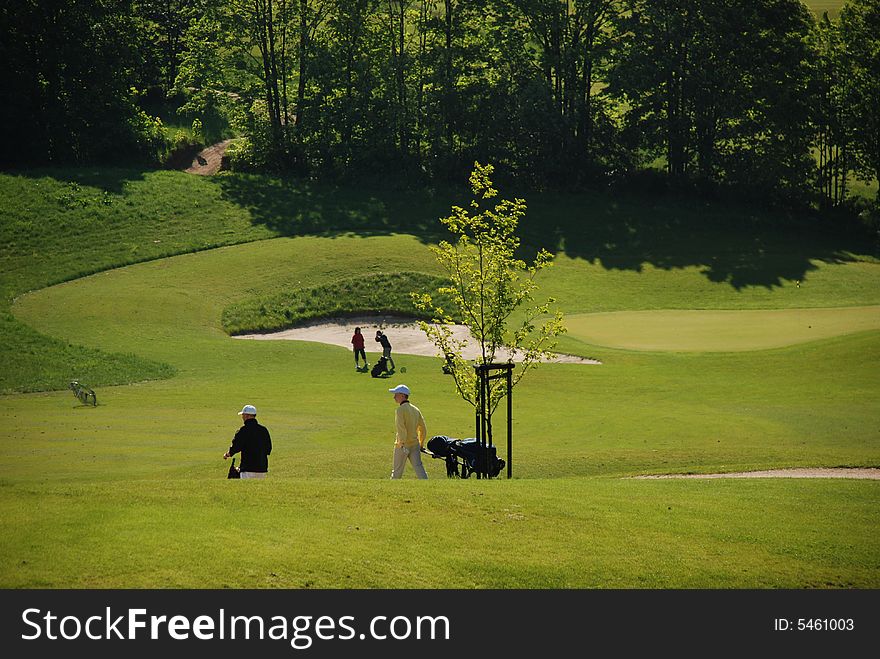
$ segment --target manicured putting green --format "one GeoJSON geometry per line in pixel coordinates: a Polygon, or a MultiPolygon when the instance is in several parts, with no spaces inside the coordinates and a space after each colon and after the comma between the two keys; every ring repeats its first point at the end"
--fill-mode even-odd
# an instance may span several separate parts
{"type": "Polygon", "coordinates": [[[699,352],[735,352],[776,348],[868,330],[880,329],[880,306],[771,310],[680,310],[634,311],[570,315],[565,318],[570,335],[590,344],[619,348],[650,351],[699,352]]]}

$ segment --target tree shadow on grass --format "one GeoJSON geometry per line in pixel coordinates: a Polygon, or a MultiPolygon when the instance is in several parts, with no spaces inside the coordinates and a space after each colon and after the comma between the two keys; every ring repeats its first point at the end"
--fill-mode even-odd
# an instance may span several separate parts
{"type": "MultiPolygon", "coordinates": [[[[753,286],[770,288],[805,279],[818,262],[837,263],[856,261],[854,254],[877,256],[877,246],[867,234],[839,219],[806,212],[795,214],[727,202],[713,202],[671,195],[614,195],[596,192],[568,193],[512,193],[501,189],[499,198],[525,197],[529,209],[519,228],[523,244],[522,255],[529,260],[539,248],[600,264],[603,268],[641,272],[647,264],[660,269],[698,267],[709,281],[728,284],[738,290],[753,286]]],[[[336,185],[266,177],[237,175],[218,179],[225,199],[248,209],[255,223],[262,224],[282,235],[386,235],[399,232],[414,235],[427,244],[451,237],[438,219],[449,215],[452,204],[467,207],[471,198],[466,188],[440,187],[429,190],[394,189],[392,185],[336,185]]]]}
{"type": "MultiPolygon", "coordinates": [[[[818,263],[842,263],[856,261],[855,255],[880,256],[877,242],[847,220],[806,212],[795,214],[729,202],[712,202],[670,194],[585,192],[577,193],[528,192],[502,187],[498,199],[524,197],[529,208],[519,227],[527,260],[542,248],[601,265],[604,269],[640,271],[648,265],[661,269],[697,267],[710,282],[727,283],[736,290],[752,286],[771,288],[806,278],[818,263]]],[[[262,175],[232,174],[208,179],[220,188],[222,199],[249,212],[252,222],[283,236],[317,235],[332,236],[355,234],[365,236],[411,234],[427,244],[451,237],[438,219],[449,215],[452,205],[467,207],[472,197],[465,186],[438,186],[428,189],[413,189],[390,180],[371,185],[366,183],[336,184],[262,175]]],[[[22,170],[13,173],[31,177],[47,176],[120,194],[128,182],[144,180],[154,169],[89,167],[22,170]]]]}
{"type": "MultiPolygon", "coordinates": [[[[600,264],[603,268],[641,272],[647,264],[660,269],[698,267],[709,281],[728,284],[737,290],[752,286],[771,288],[806,278],[817,267],[816,262],[839,263],[857,261],[853,254],[878,256],[877,246],[866,233],[835,219],[808,212],[794,214],[727,202],[713,202],[670,195],[623,196],[597,192],[567,193],[517,193],[501,189],[498,199],[524,196],[529,208],[520,225],[524,258],[531,259],[539,248],[600,264]]],[[[387,235],[395,233],[412,234],[427,244],[451,237],[438,219],[449,215],[452,204],[467,207],[471,199],[469,190],[449,186],[418,190],[382,185],[338,185],[252,175],[236,175],[217,178],[225,199],[248,210],[254,223],[261,224],[281,235],[387,235]]]]}
{"type": "Polygon", "coordinates": [[[428,190],[414,190],[330,184],[253,175],[218,176],[217,184],[221,187],[223,198],[248,210],[254,223],[263,225],[283,236],[318,235],[335,236],[355,233],[364,236],[387,235],[397,233],[411,234],[426,242],[435,242],[448,236],[438,219],[448,214],[450,206],[454,201],[451,194],[443,194],[428,190]]]}
{"type": "Polygon", "coordinates": [[[55,167],[18,169],[3,172],[12,176],[21,176],[34,179],[49,178],[67,183],[75,183],[81,186],[94,188],[114,194],[122,194],[127,184],[145,180],[146,176],[155,170],[139,166],[123,167],[106,167],[98,165],[81,166],[55,167]]]}
{"type": "Polygon", "coordinates": [[[878,245],[868,234],[850,221],[807,212],[793,214],[735,204],[671,197],[615,197],[599,193],[583,193],[578,195],[534,195],[529,202],[529,211],[521,226],[524,244],[534,250],[542,247],[552,252],[563,251],[570,257],[597,263],[608,270],[628,270],[641,272],[646,265],[667,270],[697,266],[709,281],[728,284],[736,290],[754,286],[769,288],[804,279],[818,267],[815,262],[844,263],[859,260],[855,255],[878,256],[878,245]]]}

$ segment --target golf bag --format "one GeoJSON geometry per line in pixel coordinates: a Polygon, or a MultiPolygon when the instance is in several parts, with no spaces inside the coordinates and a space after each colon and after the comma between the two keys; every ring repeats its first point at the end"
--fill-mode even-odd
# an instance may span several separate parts
{"type": "Polygon", "coordinates": [[[467,478],[474,473],[489,477],[497,477],[505,466],[505,461],[497,457],[494,445],[482,451],[476,438],[461,439],[453,439],[446,436],[434,436],[427,443],[427,447],[433,458],[446,460],[447,478],[467,478]]]}
{"type": "Polygon", "coordinates": [[[384,356],[379,358],[376,364],[372,367],[371,372],[371,376],[375,378],[379,377],[384,373],[388,373],[388,361],[384,356]]]}
{"type": "Polygon", "coordinates": [[[229,479],[236,479],[241,478],[240,473],[240,469],[235,466],[235,458],[233,458],[232,463],[229,469],[227,477],[229,479]]]}
{"type": "Polygon", "coordinates": [[[76,398],[84,405],[91,403],[94,407],[97,405],[96,395],[93,390],[75,380],[70,382],[68,387],[73,393],[76,398]]]}

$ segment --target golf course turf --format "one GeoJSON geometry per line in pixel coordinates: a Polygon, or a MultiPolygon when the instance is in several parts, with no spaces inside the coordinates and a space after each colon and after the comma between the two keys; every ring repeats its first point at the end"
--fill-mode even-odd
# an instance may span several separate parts
{"type": "Polygon", "coordinates": [[[880,307],[866,307],[813,309],[684,311],[680,310],[622,312],[599,314],[578,314],[568,317],[568,328],[572,335],[587,343],[638,350],[704,352],[748,351],[782,347],[862,331],[880,329],[880,307]]]}
{"type": "MultiPolygon", "coordinates": [[[[708,274],[701,251],[713,233],[724,243],[720,219],[661,263],[638,250],[590,255],[591,227],[578,236],[572,222],[554,266],[540,276],[541,294],[556,297],[571,330],[559,342],[560,351],[602,360],[601,366],[543,364],[514,390],[514,480],[446,480],[442,461],[425,459],[430,481],[389,481],[394,406],[387,388],[405,381],[425,416],[430,434],[472,436],[473,410],[459,400],[435,357],[394,356],[407,373],[380,380],[354,371],[350,350],[315,343],[234,340],[222,327],[224,310],[262,296],[369,276],[409,272],[440,276],[429,250],[437,201],[409,210],[419,231],[408,234],[390,206],[362,201],[381,222],[360,230],[275,232],[224,191],[248,184],[248,178],[190,183],[163,171],[114,187],[114,213],[137,207],[145,188],[166,181],[182,199],[173,230],[152,239],[147,218],[140,223],[92,226],[67,243],[30,238],[30,262],[7,254],[3,262],[18,284],[9,284],[10,326],[25,326],[71,349],[130,358],[131,383],[109,386],[72,372],[62,374],[96,388],[99,406],[83,406],[66,390],[5,394],[2,399],[8,451],[0,471],[0,585],[7,588],[120,587],[457,588],[878,588],[880,582],[880,482],[792,479],[643,481],[623,478],[641,474],[704,473],[792,467],[880,467],[880,326],[880,265],[870,250],[810,248],[801,239],[786,252],[772,230],[760,236],[778,248],[778,259],[763,256],[750,283],[708,274]],[[240,421],[235,412],[252,403],[274,438],[269,480],[228,482],[222,455],[240,421]],[[169,250],[143,259],[124,251],[101,262],[84,247],[92,241],[169,250]],[[425,567],[402,583],[395,557],[404,555],[425,567]],[[214,228],[194,209],[194,201],[229,215],[214,228]]],[[[595,197],[559,200],[558,227],[575,211],[588,216],[595,197]]],[[[739,248],[714,253],[715,270],[739,248]]],[[[554,213],[552,199],[538,203],[541,217],[554,213]]]]}

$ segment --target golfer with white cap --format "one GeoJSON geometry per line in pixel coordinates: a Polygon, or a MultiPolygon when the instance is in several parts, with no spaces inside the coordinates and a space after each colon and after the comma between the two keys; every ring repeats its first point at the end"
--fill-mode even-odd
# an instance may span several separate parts
{"type": "Polygon", "coordinates": [[[245,405],[238,414],[242,417],[244,424],[236,433],[230,447],[223,456],[224,460],[240,452],[241,453],[240,478],[266,478],[268,470],[268,456],[271,452],[272,448],[271,438],[268,430],[256,421],[257,409],[251,405],[245,405]]]}
{"type": "Polygon", "coordinates": [[[392,479],[400,479],[408,458],[416,473],[417,478],[424,479],[428,478],[420,457],[425,444],[427,435],[425,422],[420,410],[409,402],[410,389],[402,384],[388,390],[394,394],[394,399],[398,406],[396,412],[396,436],[394,448],[392,479]]]}

